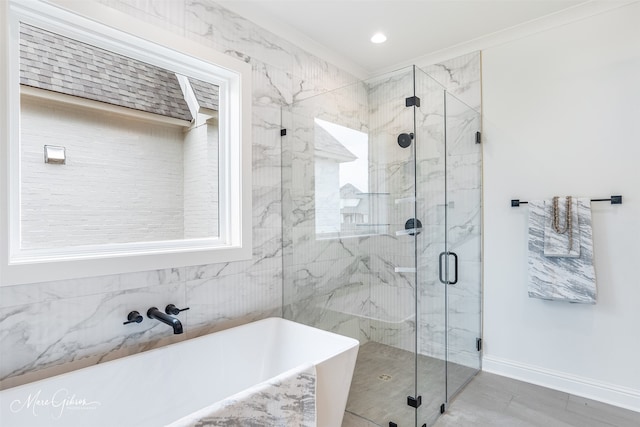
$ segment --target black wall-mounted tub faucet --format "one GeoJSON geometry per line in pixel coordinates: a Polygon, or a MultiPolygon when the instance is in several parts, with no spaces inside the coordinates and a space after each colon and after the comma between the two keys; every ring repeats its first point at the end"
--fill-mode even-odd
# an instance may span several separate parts
{"type": "Polygon", "coordinates": [[[174,331],[174,334],[183,334],[183,327],[181,321],[173,317],[168,315],[161,311],[156,307],[150,307],[147,312],[147,316],[152,319],[155,319],[172,327],[174,331]]]}

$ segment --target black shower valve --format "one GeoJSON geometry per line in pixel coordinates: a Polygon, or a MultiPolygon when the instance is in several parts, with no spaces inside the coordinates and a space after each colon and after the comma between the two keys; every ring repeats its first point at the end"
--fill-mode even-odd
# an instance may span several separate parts
{"type": "Polygon", "coordinates": [[[414,138],[414,133],[402,133],[398,135],[397,140],[398,143],[400,147],[405,148],[410,147],[411,143],[414,138]]]}
{"type": "Polygon", "coordinates": [[[140,323],[143,321],[143,317],[139,312],[134,310],[129,313],[127,317],[127,321],[123,322],[124,325],[131,323],[140,323]]]}
{"type": "Polygon", "coordinates": [[[404,226],[405,230],[412,230],[408,234],[412,236],[414,236],[420,234],[422,227],[422,223],[419,219],[415,218],[411,218],[406,221],[404,226]]]}
{"type": "Polygon", "coordinates": [[[165,313],[169,315],[176,315],[183,311],[189,310],[189,307],[188,307],[181,309],[180,309],[173,304],[168,304],[165,308],[165,313]]]}

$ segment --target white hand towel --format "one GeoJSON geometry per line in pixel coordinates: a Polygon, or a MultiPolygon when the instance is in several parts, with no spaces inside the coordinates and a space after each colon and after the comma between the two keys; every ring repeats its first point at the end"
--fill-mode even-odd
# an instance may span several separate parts
{"type": "MultiPolygon", "coordinates": [[[[544,255],[550,257],[565,257],[576,258],[580,256],[580,235],[579,220],[577,198],[572,197],[571,202],[571,233],[567,230],[561,234],[557,232],[553,226],[554,217],[553,212],[553,200],[549,199],[544,201],[545,224],[544,229],[544,255]],[[571,245],[569,238],[571,235],[571,245]]],[[[558,211],[560,226],[566,225],[566,201],[565,197],[559,197],[558,204],[558,211]]]]}

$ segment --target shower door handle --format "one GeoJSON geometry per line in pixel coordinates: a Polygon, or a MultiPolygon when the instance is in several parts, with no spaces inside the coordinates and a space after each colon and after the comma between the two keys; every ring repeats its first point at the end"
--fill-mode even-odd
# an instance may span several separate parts
{"type": "Polygon", "coordinates": [[[448,255],[453,255],[454,257],[454,267],[455,279],[452,281],[447,283],[450,285],[453,285],[457,283],[458,281],[458,257],[456,253],[452,252],[448,252],[448,255]]]}
{"type": "Polygon", "coordinates": [[[443,259],[447,254],[447,252],[441,252],[439,255],[439,279],[442,284],[447,284],[446,279],[443,279],[442,272],[443,274],[443,270],[442,263],[443,259]]]}
{"type": "Polygon", "coordinates": [[[439,278],[440,282],[444,284],[453,285],[458,282],[458,257],[456,253],[452,252],[441,252],[439,256],[439,278]],[[453,281],[448,281],[448,268],[446,272],[447,273],[445,278],[443,278],[443,265],[442,261],[444,257],[449,255],[453,255],[454,259],[454,269],[455,277],[453,281]]]}

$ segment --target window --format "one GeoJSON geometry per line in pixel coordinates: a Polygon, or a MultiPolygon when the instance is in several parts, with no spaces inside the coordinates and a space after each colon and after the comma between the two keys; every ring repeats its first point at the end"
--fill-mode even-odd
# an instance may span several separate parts
{"type": "Polygon", "coordinates": [[[316,236],[323,237],[348,236],[379,233],[384,211],[378,207],[379,200],[384,194],[371,192],[369,180],[369,143],[367,133],[324,120],[315,118],[314,123],[315,191],[315,220],[316,236]],[[370,218],[376,218],[373,223],[370,218]]]}
{"type": "Polygon", "coordinates": [[[2,285],[246,259],[251,257],[250,124],[250,66],[221,54],[205,53],[191,42],[125,17],[103,12],[100,5],[76,5],[83,17],[41,2],[10,2],[2,18],[9,33],[2,47],[7,66],[1,79],[8,93],[1,112],[8,132],[3,139],[2,222],[2,285]]]}

